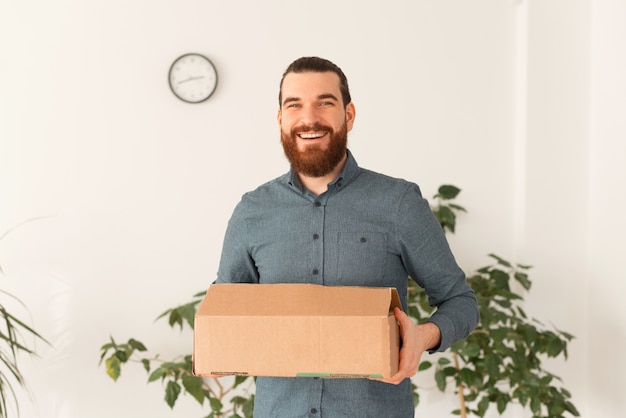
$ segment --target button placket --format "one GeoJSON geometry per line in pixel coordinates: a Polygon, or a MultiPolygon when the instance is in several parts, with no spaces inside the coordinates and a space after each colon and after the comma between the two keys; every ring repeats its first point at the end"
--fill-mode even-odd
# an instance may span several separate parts
{"type": "Polygon", "coordinates": [[[312,253],[312,268],[311,273],[312,277],[312,281],[321,284],[323,283],[323,256],[324,252],[322,234],[323,233],[322,229],[324,222],[324,206],[320,199],[319,199],[314,202],[314,206],[311,225],[312,226],[311,237],[312,238],[314,251],[312,253]]]}

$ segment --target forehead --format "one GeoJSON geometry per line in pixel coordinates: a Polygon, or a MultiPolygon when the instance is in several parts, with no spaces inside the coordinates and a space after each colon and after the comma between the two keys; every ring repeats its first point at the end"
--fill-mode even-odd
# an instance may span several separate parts
{"type": "Polygon", "coordinates": [[[282,89],[282,98],[283,102],[287,98],[297,98],[301,99],[314,98],[324,94],[332,94],[341,99],[340,83],[338,75],[333,72],[305,72],[301,73],[288,73],[283,80],[282,89]]]}

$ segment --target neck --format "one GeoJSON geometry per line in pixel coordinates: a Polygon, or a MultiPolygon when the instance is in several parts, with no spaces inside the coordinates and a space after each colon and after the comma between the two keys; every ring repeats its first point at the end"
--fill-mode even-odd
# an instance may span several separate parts
{"type": "Polygon", "coordinates": [[[347,154],[334,169],[328,174],[324,176],[318,177],[311,177],[298,173],[298,176],[304,187],[316,195],[319,195],[327,191],[328,185],[338,177],[342,170],[347,160],[347,154]]]}

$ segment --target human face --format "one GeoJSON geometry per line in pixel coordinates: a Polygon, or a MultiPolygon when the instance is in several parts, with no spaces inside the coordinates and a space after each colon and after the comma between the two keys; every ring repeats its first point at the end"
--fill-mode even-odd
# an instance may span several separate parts
{"type": "Polygon", "coordinates": [[[343,106],[339,84],[339,78],[334,72],[305,72],[303,73],[290,73],[285,76],[282,87],[282,102],[278,114],[278,120],[281,131],[281,139],[286,155],[297,173],[312,177],[322,177],[332,172],[346,158],[347,134],[352,128],[355,115],[353,103],[343,106]]]}

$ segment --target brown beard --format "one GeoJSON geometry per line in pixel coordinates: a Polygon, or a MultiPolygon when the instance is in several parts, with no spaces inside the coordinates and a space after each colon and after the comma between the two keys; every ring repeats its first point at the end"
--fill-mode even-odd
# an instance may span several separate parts
{"type": "Polygon", "coordinates": [[[293,128],[289,134],[287,134],[281,130],[281,140],[286,157],[290,162],[294,170],[298,173],[308,177],[322,177],[331,173],[344,158],[347,151],[347,126],[345,122],[338,132],[327,126],[317,124],[312,126],[304,126],[293,128]],[[305,131],[327,132],[330,136],[327,150],[321,149],[317,146],[308,146],[305,152],[298,150],[296,137],[299,132],[307,132],[305,131]]]}

